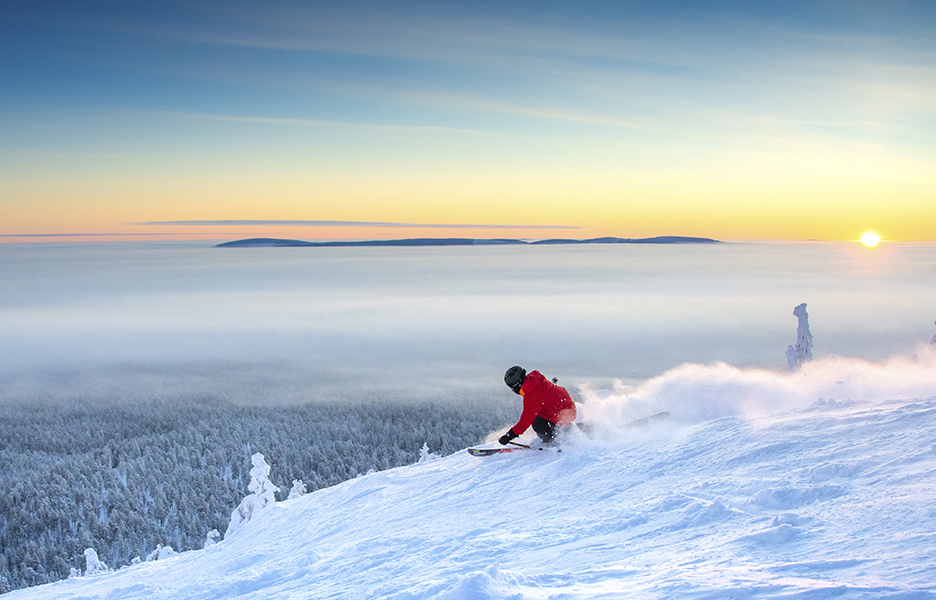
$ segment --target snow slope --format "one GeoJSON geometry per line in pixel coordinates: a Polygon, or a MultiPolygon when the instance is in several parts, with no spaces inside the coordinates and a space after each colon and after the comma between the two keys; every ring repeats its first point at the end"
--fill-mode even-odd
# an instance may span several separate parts
{"type": "Polygon", "coordinates": [[[839,359],[812,363],[796,374],[743,371],[723,365],[682,367],[636,389],[584,391],[583,416],[599,428],[593,436],[569,439],[561,453],[524,451],[478,459],[463,453],[363,477],[274,506],[245,525],[238,535],[208,548],[97,575],[92,575],[11,593],[9,599],[175,599],[436,598],[459,599],[510,598],[936,598],[936,363],[929,347],[920,355],[877,365],[839,359]],[[668,422],[639,431],[620,428],[632,415],[666,408],[675,416],[668,422]]]}

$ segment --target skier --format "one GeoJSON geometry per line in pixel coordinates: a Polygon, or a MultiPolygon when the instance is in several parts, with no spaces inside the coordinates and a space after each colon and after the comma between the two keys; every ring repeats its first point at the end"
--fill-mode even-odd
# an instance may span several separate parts
{"type": "Polygon", "coordinates": [[[523,396],[523,409],[519,421],[498,440],[500,444],[505,445],[525,432],[531,425],[543,443],[548,444],[554,440],[558,432],[557,430],[573,423],[576,417],[576,405],[566,389],[549,380],[538,371],[526,372],[521,366],[512,366],[505,374],[505,383],[517,394],[523,396]]]}

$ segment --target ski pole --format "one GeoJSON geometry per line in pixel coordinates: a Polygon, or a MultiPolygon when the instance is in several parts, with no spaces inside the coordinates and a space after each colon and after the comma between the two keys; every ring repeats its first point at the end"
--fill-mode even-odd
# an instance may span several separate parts
{"type": "Polygon", "coordinates": [[[509,444],[523,448],[528,449],[532,448],[531,447],[531,446],[524,444],[511,441],[510,440],[509,444]]]}

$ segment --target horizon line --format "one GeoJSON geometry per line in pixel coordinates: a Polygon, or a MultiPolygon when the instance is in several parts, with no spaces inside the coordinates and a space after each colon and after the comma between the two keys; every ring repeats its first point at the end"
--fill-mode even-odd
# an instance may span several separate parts
{"type": "Polygon", "coordinates": [[[452,229],[482,229],[505,230],[519,229],[546,230],[566,230],[585,229],[581,226],[563,225],[520,225],[498,224],[453,224],[388,222],[326,220],[262,220],[254,219],[234,220],[191,220],[169,221],[151,221],[128,223],[133,225],[148,226],[277,226],[320,227],[345,227],[404,228],[452,229]]]}
{"type": "MultiPolygon", "coordinates": [[[[112,237],[135,236],[191,235],[202,235],[202,232],[140,232],[118,233],[111,232],[109,233],[94,233],[82,232],[80,233],[37,233],[15,234],[0,234],[0,238],[29,238],[52,237],[112,237]]],[[[231,235],[239,235],[232,232],[231,235]]]]}

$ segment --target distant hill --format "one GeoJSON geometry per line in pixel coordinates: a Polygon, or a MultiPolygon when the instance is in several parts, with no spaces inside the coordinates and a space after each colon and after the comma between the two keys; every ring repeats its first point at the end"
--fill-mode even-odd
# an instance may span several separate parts
{"type": "Polygon", "coordinates": [[[270,238],[253,238],[222,243],[216,247],[359,247],[427,246],[513,245],[605,244],[703,244],[722,243],[718,240],[707,238],[675,236],[659,236],[655,237],[635,239],[629,238],[605,237],[580,240],[572,239],[548,239],[529,242],[517,239],[430,238],[419,238],[387,240],[313,242],[298,240],[270,238]]]}

